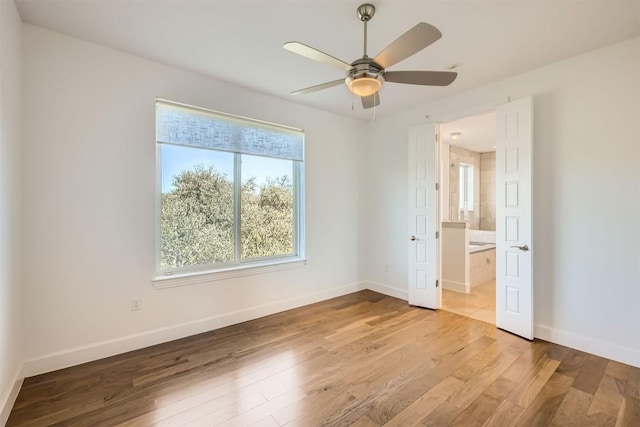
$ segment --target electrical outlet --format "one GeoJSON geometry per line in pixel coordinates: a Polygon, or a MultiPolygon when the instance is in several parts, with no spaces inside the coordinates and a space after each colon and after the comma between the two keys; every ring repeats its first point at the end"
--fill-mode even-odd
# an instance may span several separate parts
{"type": "Polygon", "coordinates": [[[142,308],[142,301],[140,298],[136,298],[131,300],[131,311],[135,311],[143,309],[142,308]]]}

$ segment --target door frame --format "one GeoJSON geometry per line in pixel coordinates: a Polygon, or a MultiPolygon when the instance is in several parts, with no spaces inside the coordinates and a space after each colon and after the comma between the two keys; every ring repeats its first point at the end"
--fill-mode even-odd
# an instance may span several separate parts
{"type": "MultiPolygon", "coordinates": [[[[509,103],[511,100],[510,96],[505,98],[500,98],[480,104],[464,107],[457,108],[443,113],[436,112],[426,115],[426,123],[432,123],[436,125],[437,133],[437,147],[436,154],[438,158],[438,170],[436,171],[439,187],[441,188],[440,181],[441,173],[440,169],[441,157],[441,141],[439,128],[441,124],[458,120],[466,117],[488,113],[496,111],[497,107],[509,103]]],[[[442,250],[442,239],[438,239],[436,244],[437,252],[438,266],[436,274],[439,283],[443,283],[441,275],[442,270],[441,266],[442,258],[441,254],[442,250]]],[[[442,286],[437,287],[437,305],[438,309],[442,309],[442,286]]],[[[436,198],[437,210],[440,213],[442,208],[441,204],[442,200],[441,194],[439,191],[436,198]]],[[[534,325],[535,315],[535,298],[533,298],[532,314],[532,326],[534,325]]],[[[531,167],[533,173],[535,167],[532,152],[531,167]]],[[[439,221],[438,229],[440,236],[442,235],[441,223],[439,221]]],[[[531,222],[531,227],[534,228],[534,218],[532,215],[531,222]]],[[[534,291],[534,284],[532,281],[532,294],[534,291]]]]}

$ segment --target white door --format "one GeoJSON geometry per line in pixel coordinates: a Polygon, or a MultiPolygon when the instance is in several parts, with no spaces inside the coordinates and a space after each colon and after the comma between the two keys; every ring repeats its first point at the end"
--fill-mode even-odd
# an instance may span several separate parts
{"type": "Polygon", "coordinates": [[[496,170],[496,326],[528,339],[533,339],[533,303],[532,252],[533,248],[532,233],[532,136],[533,106],[531,96],[497,107],[496,170]]]}
{"type": "Polygon", "coordinates": [[[437,157],[436,128],[435,124],[415,126],[409,130],[409,216],[408,220],[409,224],[408,242],[409,246],[408,285],[408,304],[434,309],[439,308],[440,298],[436,282],[439,273],[437,260],[436,233],[438,229],[436,181],[437,173],[437,157]]]}

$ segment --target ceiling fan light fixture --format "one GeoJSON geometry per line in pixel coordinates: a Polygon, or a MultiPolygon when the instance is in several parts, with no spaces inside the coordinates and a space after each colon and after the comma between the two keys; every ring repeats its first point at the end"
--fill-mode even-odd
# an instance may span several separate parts
{"type": "Polygon", "coordinates": [[[362,97],[366,97],[374,94],[381,88],[382,82],[374,77],[364,76],[352,80],[348,83],[348,87],[351,92],[358,96],[362,97]]]}

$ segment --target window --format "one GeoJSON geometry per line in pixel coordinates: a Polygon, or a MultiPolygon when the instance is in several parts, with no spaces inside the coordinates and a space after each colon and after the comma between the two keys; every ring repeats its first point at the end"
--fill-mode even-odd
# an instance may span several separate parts
{"type": "Polygon", "coordinates": [[[474,211],[474,166],[463,163],[460,163],[459,172],[459,209],[462,211],[474,211]]]}
{"type": "Polygon", "coordinates": [[[303,169],[304,135],[300,130],[238,117],[165,101],[156,101],[156,133],[158,160],[158,217],[157,271],[159,275],[170,275],[182,272],[228,270],[303,258],[303,169]]]}

